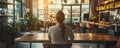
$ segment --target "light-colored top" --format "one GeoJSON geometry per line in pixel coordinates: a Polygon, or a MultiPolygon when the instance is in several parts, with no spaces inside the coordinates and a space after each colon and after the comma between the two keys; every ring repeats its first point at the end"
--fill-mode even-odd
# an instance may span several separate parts
{"type": "Polygon", "coordinates": [[[55,25],[50,27],[48,33],[48,37],[51,41],[51,43],[60,44],[68,42],[69,39],[72,40],[74,39],[74,35],[72,31],[72,28],[69,26],[65,25],[65,36],[63,38],[61,34],[62,34],[61,29],[59,26],[59,24],[57,24],[55,25]]]}

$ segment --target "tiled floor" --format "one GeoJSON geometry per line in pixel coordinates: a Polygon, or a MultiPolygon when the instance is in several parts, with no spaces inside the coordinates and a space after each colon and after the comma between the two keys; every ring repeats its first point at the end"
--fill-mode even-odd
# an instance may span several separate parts
{"type": "MultiPolygon", "coordinates": [[[[97,45],[96,44],[86,43],[73,43],[72,46],[72,48],[97,48],[97,45]]],[[[28,43],[18,43],[18,48],[30,48],[30,44],[28,43]]],[[[32,43],[32,48],[43,48],[42,43],[32,43]]]]}

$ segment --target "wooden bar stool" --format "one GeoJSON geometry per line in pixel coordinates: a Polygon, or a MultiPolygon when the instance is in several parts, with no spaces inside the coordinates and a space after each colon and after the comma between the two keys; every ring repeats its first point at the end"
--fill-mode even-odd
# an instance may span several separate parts
{"type": "Polygon", "coordinates": [[[86,24],[86,29],[87,27],[86,32],[88,33],[93,32],[93,29],[91,24],[87,23],[86,24]]]}

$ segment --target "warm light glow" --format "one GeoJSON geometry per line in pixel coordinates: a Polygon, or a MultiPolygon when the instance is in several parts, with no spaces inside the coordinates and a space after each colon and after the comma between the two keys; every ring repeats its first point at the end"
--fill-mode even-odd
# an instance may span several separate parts
{"type": "Polygon", "coordinates": [[[107,4],[109,2],[114,1],[112,0],[107,0],[102,3],[103,4],[107,4]]]}
{"type": "Polygon", "coordinates": [[[90,40],[94,39],[93,38],[92,33],[90,33],[89,36],[90,40]]]}
{"type": "Polygon", "coordinates": [[[89,36],[92,36],[92,33],[89,33],[89,36]]]}
{"type": "MultiPolygon", "coordinates": [[[[44,20],[48,20],[50,18],[48,16],[51,14],[55,15],[57,11],[62,9],[61,0],[38,0],[38,11],[39,9],[38,14],[40,15],[38,15],[40,19],[44,18],[44,20]],[[44,17],[43,18],[43,16],[44,16],[44,17]]],[[[82,3],[83,4],[84,4],[86,5],[82,5],[82,9],[81,11],[79,6],[76,7],[75,5],[73,8],[74,10],[73,13],[74,11],[73,15],[73,16],[78,17],[79,16],[79,12],[82,11],[84,12],[82,14],[90,12],[89,11],[89,0],[83,0],[83,2],[85,3],[82,3]]],[[[69,18],[69,17],[70,13],[69,15],[70,7],[71,6],[67,6],[67,8],[65,8],[65,5],[63,10],[65,14],[66,19],[67,18],[69,18]]],[[[67,0],[67,3],[65,4],[75,4],[75,0],[67,0]]],[[[81,3],[82,0],[77,0],[79,5],[80,4],[82,4],[81,3]]],[[[64,4],[63,1],[62,4],[64,4]]],[[[81,20],[82,20],[82,19],[81,18],[81,20]]]]}
{"type": "Polygon", "coordinates": [[[48,3],[52,5],[53,4],[53,0],[48,0],[48,3]]]}
{"type": "Polygon", "coordinates": [[[103,2],[106,4],[108,1],[103,2]]]}

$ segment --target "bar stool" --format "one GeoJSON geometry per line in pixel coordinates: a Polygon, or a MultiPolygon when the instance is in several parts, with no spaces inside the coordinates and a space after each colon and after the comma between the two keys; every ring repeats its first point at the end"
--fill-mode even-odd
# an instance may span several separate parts
{"type": "Polygon", "coordinates": [[[79,33],[80,31],[80,23],[79,22],[75,22],[74,24],[76,28],[75,27],[75,32],[79,33]]]}
{"type": "Polygon", "coordinates": [[[93,32],[93,29],[91,24],[87,23],[86,24],[86,29],[87,27],[86,32],[89,32],[87,33],[92,32],[93,32]]]}
{"type": "Polygon", "coordinates": [[[43,43],[43,47],[46,48],[71,48],[72,44],[72,43],[61,44],[57,44],[47,43],[43,43]]]}
{"type": "Polygon", "coordinates": [[[80,22],[80,32],[82,33],[86,33],[86,23],[82,22],[80,22]]]}

